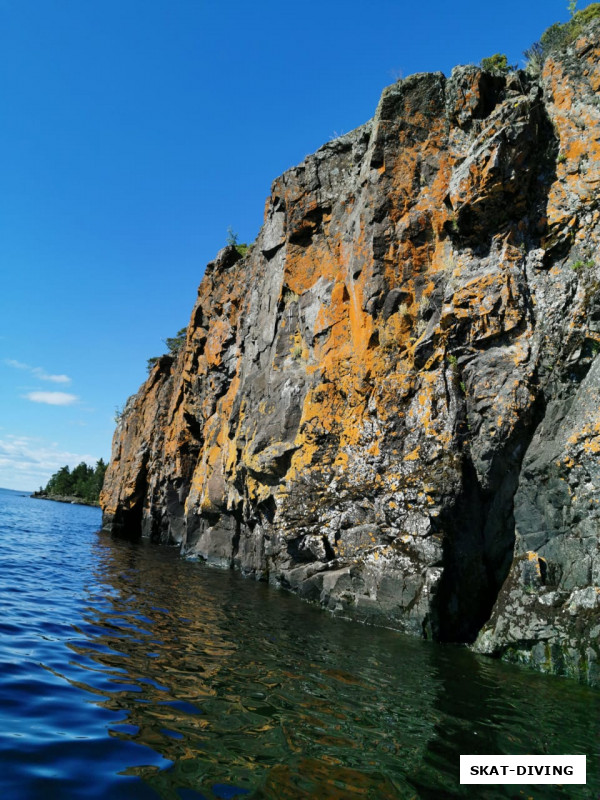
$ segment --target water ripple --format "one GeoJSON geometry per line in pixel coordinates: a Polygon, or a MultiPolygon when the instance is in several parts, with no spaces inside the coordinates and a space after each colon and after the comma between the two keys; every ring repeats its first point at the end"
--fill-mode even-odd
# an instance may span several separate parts
{"type": "Polygon", "coordinates": [[[2,800],[101,798],[163,798],[173,800],[253,797],[279,800],[305,798],[428,798],[479,797],[591,798],[597,796],[600,693],[563,680],[544,677],[474,656],[469,651],[417,641],[389,632],[333,619],[295,598],[233,575],[181,561],[173,550],[116,541],[96,532],[100,521],[97,509],[37,501],[0,489],[0,560],[3,614],[0,623],[0,793],[2,800]],[[522,795],[512,787],[488,787],[482,793],[458,785],[459,753],[587,753],[588,787],[531,787],[522,795]]]}

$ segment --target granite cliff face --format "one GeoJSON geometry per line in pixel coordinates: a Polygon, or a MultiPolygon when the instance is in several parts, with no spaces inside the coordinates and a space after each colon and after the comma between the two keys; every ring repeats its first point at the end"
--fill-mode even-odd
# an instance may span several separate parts
{"type": "Polygon", "coordinates": [[[325,146],[274,182],[259,237],[245,258],[229,246],[207,266],[180,355],[162,357],[126,408],[115,432],[112,458],[101,499],[105,527],[120,535],[148,537],[181,547],[183,553],[272,582],[341,614],[439,640],[473,643],[478,650],[596,682],[600,673],[600,467],[600,105],[600,26],[594,23],[567,51],[547,60],[539,79],[519,72],[501,76],[470,66],[455,69],[449,79],[440,74],[417,74],[384,90],[373,121],[325,146]]]}

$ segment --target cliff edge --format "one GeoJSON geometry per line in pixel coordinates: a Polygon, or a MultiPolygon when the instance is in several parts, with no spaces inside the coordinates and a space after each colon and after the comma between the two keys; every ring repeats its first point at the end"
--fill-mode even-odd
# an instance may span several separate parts
{"type": "Polygon", "coordinates": [[[341,614],[439,640],[472,643],[481,651],[594,682],[600,679],[600,465],[600,21],[595,20],[570,47],[547,59],[535,80],[521,71],[498,75],[473,66],[456,68],[451,75],[416,74],[385,89],[372,121],[325,146],[273,182],[260,235],[245,257],[229,246],[206,269],[180,354],[161,357],[118,423],[101,500],[105,529],[129,537],[144,536],[180,546],[183,553],[272,582],[341,614]]]}

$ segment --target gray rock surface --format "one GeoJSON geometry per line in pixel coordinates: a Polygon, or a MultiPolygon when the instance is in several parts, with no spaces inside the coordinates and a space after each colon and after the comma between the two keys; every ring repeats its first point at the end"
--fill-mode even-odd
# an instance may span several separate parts
{"type": "Polygon", "coordinates": [[[539,79],[518,71],[502,77],[474,67],[458,67],[447,80],[442,74],[416,74],[385,89],[372,122],[328,144],[274,182],[258,239],[243,259],[233,246],[222,250],[206,270],[180,354],[161,358],[119,421],[102,498],[105,527],[118,535],[147,537],[180,547],[183,554],[284,586],[336,613],[439,640],[473,643],[477,650],[594,682],[598,680],[599,582],[600,288],[600,31],[594,22],[570,48],[547,60],[539,79]]]}

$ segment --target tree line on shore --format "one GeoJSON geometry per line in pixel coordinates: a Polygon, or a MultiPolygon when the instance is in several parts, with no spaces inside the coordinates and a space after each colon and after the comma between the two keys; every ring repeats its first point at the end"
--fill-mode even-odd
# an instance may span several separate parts
{"type": "Polygon", "coordinates": [[[101,491],[107,466],[101,457],[94,468],[82,462],[71,470],[68,465],[62,467],[52,475],[45,487],[41,487],[35,495],[45,497],[73,497],[89,502],[97,502],[101,491]]]}

